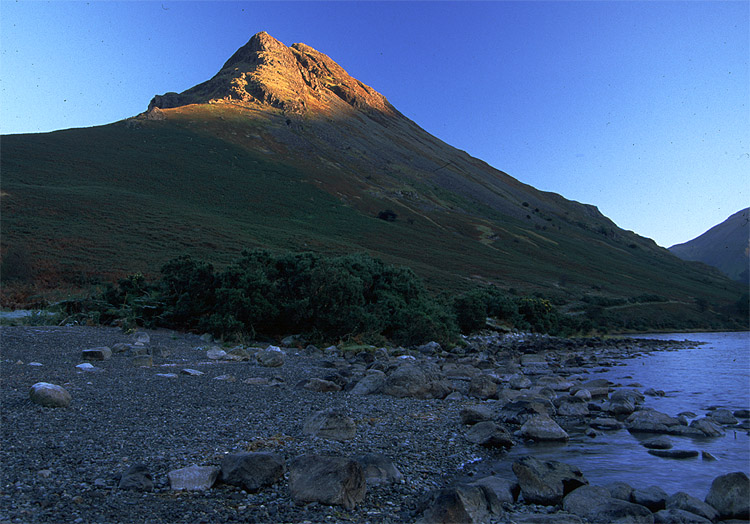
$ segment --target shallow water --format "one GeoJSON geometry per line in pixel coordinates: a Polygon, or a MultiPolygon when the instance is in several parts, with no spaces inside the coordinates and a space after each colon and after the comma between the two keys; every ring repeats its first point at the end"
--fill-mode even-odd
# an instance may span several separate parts
{"type": "MultiPolygon", "coordinates": [[[[670,494],[682,490],[703,500],[715,476],[737,471],[750,472],[750,438],[747,431],[726,428],[726,436],[697,439],[669,435],[675,449],[706,451],[717,457],[715,461],[704,460],[700,457],[680,460],[651,456],[639,442],[656,435],[631,435],[626,429],[607,433],[592,439],[582,434],[572,434],[568,444],[543,444],[517,445],[500,461],[484,466],[514,479],[510,466],[520,456],[529,454],[544,460],[558,460],[579,467],[592,485],[603,485],[616,481],[623,481],[637,488],[657,485],[670,494]]],[[[623,386],[636,383],[641,385],[635,388],[642,392],[650,387],[665,391],[666,397],[646,397],[645,405],[674,416],[684,411],[691,411],[700,418],[706,414],[709,407],[723,407],[731,410],[750,409],[750,333],[699,333],[695,334],[646,335],[641,338],[650,338],[699,341],[705,343],[694,348],[675,351],[661,351],[626,360],[622,366],[616,366],[605,372],[586,375],[587,379],[606,378],[623,386]]]]}

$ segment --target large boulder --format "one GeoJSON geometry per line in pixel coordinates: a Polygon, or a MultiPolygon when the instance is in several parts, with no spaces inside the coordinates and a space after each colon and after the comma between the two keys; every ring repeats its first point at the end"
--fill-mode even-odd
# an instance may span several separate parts
{"type": "Polygon", "coordinates": [[[563,503],[564,510],[582,517],[592,524],[654,524],[654,519],[652,512],[643,506],[611,497],[607,488],[595,486],[583,486],[573,491],[564,498],[563,503]]]}
{"type": "Polygon", "coordinates": [[[711,412],[708,416],[712,419],[717,423],[723,425],[735,425],[739,422],[737,419],[729,409],[720,408],[711,412]]]}
{"type": "Polygon", "coordinates": [[[552,418],[547,415],[537,415],[528,419],[522,426],[520,430],[520,435],[524,438],[536,441],[567,441],[569,436],[552,418]]]}
{"type": "Polygon", "coordinates": [[[317,502],[332,505],[340,505],[348,509],[352,509],[363,500],[366,492],[366,481],[364,472],[360,464],[353,460],[342,457],[315,455],[303,455],[292,460],[289,466],[289,488],[293,500],[298,503],[317,502]]]}
{"type": "Polygon", "coordinates": [[[327,409],[315,413],[308,418],[304,424],[303,429],[304,433],[317,437],[329,440],[343,441],[353,439],[356,435],[356,425],[353,419],[344,412],[336,409],[327,409]]]}
{"type": "Polygon", "coordinates": [[[416,523],[421,524],[483,524],[489,520],[494,508],[497,513],[502,512],[501,507],[491,508],[484,489],[480,486],[464,484],[444,489],[431,493],[426,503],[426,508],[416,523]]]}
{"type": "Polygon", "coordinates": [[[750,481],[745,473],[741,472],[736,472],[716,477],[713,481],[705,500],[710,505],[717,511],[721,519],[750,519],[750,481]]]}
{"type": "Polygon", "coordinates": [[[262,488],[274,484],[284,475],[284,463],[281,457],[275,454],[266,452],[240,452],[225,456],[221,463],[221,479],[223,483],[240,487],[249,492],[256,492],[262,488]]]}
{"type": "Polygon", "coordinates": [[[556,461],[543,462],[531,456],[521,458],[512,465],[513,471],[517,477],[523,499],[528,504],[557,505],[562,501],[563,497],[575,489],[588,484],[588,482],[578,468],[556,461]]]}
{"type": "Polygon", "coordinates": [[[45,407],[64,408],[70,405],[72,398],[69,392],[59,385],[43,382],[39,382],[31,386],[29,394],[30,399],[35,403],[45,407]]]}

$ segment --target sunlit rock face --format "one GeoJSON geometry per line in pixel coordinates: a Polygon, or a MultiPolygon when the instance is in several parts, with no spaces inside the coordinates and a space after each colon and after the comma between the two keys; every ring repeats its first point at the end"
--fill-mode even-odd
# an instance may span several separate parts
{"type": "Polygon", "coordinates": [[[155,96],[149,105],[149,110],[173,108],[191,104],[212,103],[228,103],[251,106],[256,105],[275,107],[291,114],[305,114],[309,112],[336,113],[358,110],[367,113],[378,113],[392,116],[398,114],[384,96],[351,76],[331,58],[304,44],[298,43],[288,47],[264,32],[253,35],[248,43],[235,52],[213,78],[181,93],[169,93],[155,96]]]}

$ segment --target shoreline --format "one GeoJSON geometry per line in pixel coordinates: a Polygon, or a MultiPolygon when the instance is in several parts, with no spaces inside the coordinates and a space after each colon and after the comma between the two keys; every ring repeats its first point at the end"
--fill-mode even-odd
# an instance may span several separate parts
{"type": "MultiPolygon", "coordinates": [[[[2,484],[5,492],[14,494],[0,503],[0,522],[76,522],[173,522],[206,519],[216,522],[320,522],[331,519],[364,522],[407,522],[417,520],[429,508],[431,491],[447,488],[463,476],[467,462],[503,460],[504,449],[468,441],[470,431],[478,422],[467,424],[467,410],[484,411],[518,444],[525,414],[508,407],[544,395],[556,411],[551,417],[560,427],[593,420],[590,415],[562,415],[552,399],[574,397],[573,391],[596,377],[597,367],[654,351],[691,346],[695,342],[654,340],[644,343],[631,337],[580,341],[522,334],[467,337],[468,348],[443,348],[427,345],[411,350],[392,348],[346,356],[336,349],[282,348],[283,365],[267,368],[258,359],[258,348],[246,346],[236,360],[209,357],[210,344],[195,335],[156,330],[127,335],[114,328],[28,326],[0,328],[2,346],[3,462],[2,484]],[[369,452],[388,456],[404,479],[371,487],[353,509],[319,503],[297,504],[289,494],[288,476],[255,494],[221,483],[204,492],[172,492],[167,473],[193,464],[219,467],[224,456],[241,451],[267,451],[280,454],[288,465],[295,457],[311,453],[353,457],[369,452]],[[343,411],[356,423],[354,438],[333,440],[309,435],[302,430],[312,414],[332,407],[343,411]],[[29,400],[28,387],[42,380],[64,386],[73,397],[70,407],[58,409],[40,407],[29,400]],[[115,477],[137,462],[145,464],[153,477],[153,490],[140,493],[119,489],[115,477]],[[131,346],[103,361],[90,361],[99,372],[78,371],[83,349],[120,343],[131,346]],[[367,375],[391,381],[392,390],[364,394],[356,389],[367,375]],[[132,365],[139,335],[154,365],[142,367],[132,365]],[[422,369],[424,378],[405,374],[399,391],[393,374],[408,369],[422,369]],[[313,391],[311,383],[319,387],[340,387],[339,391],[313,391]],[[203,371],[201,376],[183,375],[183,368],[203,371]]],[[[555,506],[530,505],[515,501],[505,504],[500,515],[487,514],[485,522],[523,522],[524,515],[562,515],[555,506]]],[[[584,404],[604,404],[618,388],[607,386],[606,401],[593,399],[584,404]]]]}

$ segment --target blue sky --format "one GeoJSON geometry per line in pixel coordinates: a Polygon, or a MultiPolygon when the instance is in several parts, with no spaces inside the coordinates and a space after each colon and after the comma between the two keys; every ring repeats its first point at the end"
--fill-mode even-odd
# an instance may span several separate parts
{"type": "Polygon", "coordinates": [[[618,224],[667,246],[692,239],[750,203],[750,1],[405,2],[103,2],[53,2],[0,0],[0,131],[4,133],[39,132],[104,124],[142,113],[153,95],[186,89],[213,76],[232,53],[263,29],[287,45],[301,41],[332,57],[353,76],[383,93],[396,108],[434,135],[526,183],[597,207],[618,224]]]}

